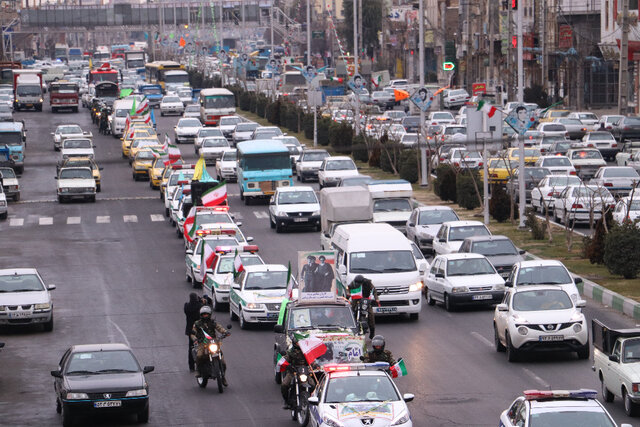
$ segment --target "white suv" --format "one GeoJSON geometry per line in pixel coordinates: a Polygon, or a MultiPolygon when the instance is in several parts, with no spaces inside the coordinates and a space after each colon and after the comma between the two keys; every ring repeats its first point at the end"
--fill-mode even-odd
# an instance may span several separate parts
{"type": "Polygon", "coordinates": [[[580,277],[573,278],[568,270],[561,261],[555,260],[532,260],[528,261],[521,261],[513,265],[512,271],[506,282],[506,287],[525,287],[531,285],[552,285],[561,288],[570,295],[571,299],[575,302],[579,300],[579,292],[576,285],[583,282],[580,277]]]}
{"type": "Polygon", "coordinates": [[[0,270],[0,326],[15,325],[42,324],[45,331],[49,332],[53,330],[53,304],[49,290],[56,289],[55,285],[46,286],[35,268],[19,268],[17,269],[6,269],[0,270]]]}

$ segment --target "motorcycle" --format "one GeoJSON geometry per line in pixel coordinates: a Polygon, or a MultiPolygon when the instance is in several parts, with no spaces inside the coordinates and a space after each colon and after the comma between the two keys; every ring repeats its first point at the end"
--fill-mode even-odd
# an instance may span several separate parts
{"type": "Polygon", "coordinates": [[[360,330],[360,334],[366,335],[369,330],[369,324],[368,320],[369,314],[369,309],[371,302],[369,299],[363,299],[356,300],[355,311],[356,322],[360,330]]]}
{"type": "MultiPolygon", "coordinates": [[[[199,387],[206,388],[209,379],[216,379],[219,393],[224,393],[223,383],[223,379],[225,375],[225,371],[222,360],[221,342],[226,336],[226,334],[213,342],[209,342],[205,347],[205,352],[209,361],[202,366],[197,366],[200,376],[196,378],[199,387]]],[[[195,344],[192,350],[194,354],[194,359],[196,358],[197,344],[195,344]]],[[[227,325],[227,329],[231,329],[232,325],[227,325]]]]}
{"type": "Polygon", "coordinates": [[[297,422],[300,426],[305,427],[309,421],[309,415],[308,399],[315,387],[315,382],[310,373],[308,366],[299,366],[294,369],[294,377],[289,390],[289,399],[291,410],[291,419],[297,422]]]}

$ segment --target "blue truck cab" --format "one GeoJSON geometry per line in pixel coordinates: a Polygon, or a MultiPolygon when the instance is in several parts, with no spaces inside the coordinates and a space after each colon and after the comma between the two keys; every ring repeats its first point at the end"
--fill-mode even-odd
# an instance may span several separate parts
{"type": "Polygon", "coordinates": [[[150,84],[148,85],[143,85],[139,87],[140,93],[146,96],[149,101],[149,105],[153,108],[159,107],[163,97],[162,90],[162,86],[155,84],[150,84]]]}
{"type": "Polygon", "coordinates": [[[19,121],[7,121],[5,122],[0,122],[0,166],[8,166],[13,168],[18,175],[24,172],[24,164],[26,141],[26,130],[23,123],[19,121]]]}
{"type": "Polygon", "coordinates": [[[262,198],[269,197],[275,194],[276,188],[293,186],[293,180],[289,152],[286,146],[278,140],[251,140],[237,143],[238,157],[238,180],[241,199],[248,205],[250,198],[262,198]]]}

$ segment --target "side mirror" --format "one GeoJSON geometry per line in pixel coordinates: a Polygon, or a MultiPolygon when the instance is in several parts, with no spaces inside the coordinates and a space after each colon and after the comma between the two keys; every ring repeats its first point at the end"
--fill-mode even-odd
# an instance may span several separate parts
{"type": "Polygon", "coordinates": [[[236,225],[239,227],[241,227],[243,223],[241,222],[236,222],[236,225]]]}
{"type": "Polygon", "coordinates": [[[510,280],[506,280],[505,283],[505,287],[512,287],[513,285],[513,284],[510,280]]]}
{"type": "Polygon", "coordinates": [[[419,269],[419,273],[420,275],[424,275],[426,272],[426,266],[422,265],[419,269]]]}
{"type": "Polygon", "coordinates": [[[585,308],[586,306],[586,301],[584,300],[578,300],[576,303],[576,308],[585,308]]]}
{"type": "Polygon", "coordinates": [[[618,363],[619,361],[619,356],[615,354],[611,354],[609,357],[609,359],[610,361],[618,363]]]}
{"type": "Polygon", "coordinates": [[[56,289],[56,285],[55,284],[51,284],[47,286],[47,290],[52,290],[56,289]]]}
{"type": "Polygon", "coordinates": [[[415,223],[408,223],[407,225],[410,227],[415,227],[415,223]]]}
{"type": "Polygon", "coordinates": [[[252,237],[247,237],[246,240],[247,242],[251,242],[255,239],[252,237]]]}
{"type": "Polygon", "coordinates": [[[274,327],[274,333],[276,333],[280,334],[284,333],[284,326],[281,324],[276,324],[274,327]]]}
{"type": "Polygon", "coordinates": [[[505,304],[498,304],[497,306],[497,310],[501,312],[504,312],[508,311],[508,306],[505,304]]]}
{"type": "Polygon", "coordinates": [[[520,250],[517,252],[521,255],[525,255],[526,254],[526,250],[520,250]]]}
{"type": "Polygon", "coordinates": [[[97,168],[100,170],[101,170],[105,169],[102,167],[97,168]]]}
{"type": "Polygon", "coordinates": [[[52,374],[50,375],[56,378],[62,378],[62,373],[58,370],[54,370],[49,372],[52,374]]]}
{"type": "Polygon", "coordinates": [[[56,133],[52,132],[49,134],[53,136],[53,135],[56,133]]]}
{"type": "Polygon", "coordinates": [[[91,146],[94,148],[96,148],[96,145],[91,146]]]}
{"type": "Polygon", "coordinates": [[[404,394],[403,395],[403,400],[406,402],[412,402],[410,401],[414,400],[414,395],[410,393],[406,393],[404,394]]]}
{"type": "Polygon", "coordinates": [[[344,265],[340,265],[338,268],[338,270],[339,274],[344,275],[346,275],[347,271],[346,272],[346,267],[344,265]]]}
{"type": "Polygon", "coordinates": [[[154,371],[155,367],[153,366],[144,366],[143,371],[144,374],[150,373],[150,372],[154,371]]]}
{"type": "Polygon", "coordinates": [[[445,277],[443,273],[436,273],[435,276],[437,278],[443,278],[445,277]]]}
{"type": "Polygon", "coordinates": [[[193,250],[189,249],[187,249],[186,252],[187,255],[193,255],[193,250]]]}
{"type": "Polygon", "coordinates": [[[441,238],[440,237],[439,242],[444,243],[446,242],[446,239],[445,238],[441,238]]]}
{"type": "Polygon", "coordinates": [[[55,177],[53,178],[57,180],[59,178],[57,176],[53,176],[55,177]]]}
{"type": "Polygon", "coordinates": [[[319,398],[315,396],[312,396],[307,399],[307,402],[311,405],[317,406],[319,403],[319,398]]]}
{"type": "Polygon", "coordinates": [[[574,282],[577,286],[577,284],[581,284],[583,283],[583,279],[579,277],[575,277],[577,278],[574,278],[574,282]]]}

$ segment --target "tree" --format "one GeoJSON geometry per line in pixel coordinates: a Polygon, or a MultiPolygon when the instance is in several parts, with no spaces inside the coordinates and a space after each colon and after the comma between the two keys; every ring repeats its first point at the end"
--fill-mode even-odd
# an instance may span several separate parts
{"type": "Polygon", "coordinates": [[[640,230],[637,223],[625,222],[621,225],[614,226],[605,239],[605,246],[604,263],[609,271],[613,274],[620,275],[627,279],[633,279],[637,277],[640,272],[640,258],[638,254],[640,251],[640,230]]]}
{"type": "MultiPolygon", "coordinates": [[[[364,0],[362,14],[363,26],[363,35],[362,40],[368,54],[372,54],[372,51],[379,48],[378,32],[382,30],[383,0],[364,0]]],[[[346,46],[349,51],[353,53],[353,0],[343,0],[343,13],[345,18],[340,30],[340,35],[345,42],[346,40],[346,46]]],[[[359,46],[361,50],[364,46],[359,46]]]]}
{"type": "Polygon", "coordinates": [[[510,213],[510,198],[509,196],[502,186],[498,184],[494,184],[492,188],[490,201],[489,206],[490,213],[496,221],[500,222],[504,222],[509,219],[510,213]]]}

